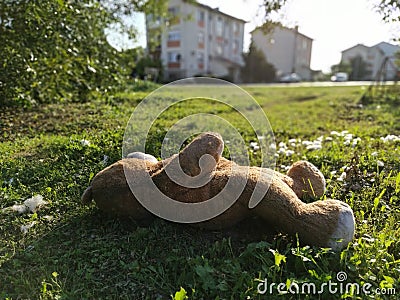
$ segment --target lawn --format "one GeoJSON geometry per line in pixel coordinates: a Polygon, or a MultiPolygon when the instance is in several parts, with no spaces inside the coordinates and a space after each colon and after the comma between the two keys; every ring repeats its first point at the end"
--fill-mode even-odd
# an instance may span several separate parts
{"type": "MultiPolygon", "coordinates": [[[[136,224],[133,220],[112,218],[99,211],[95,206],[85,207],[80,204],[80,196],[96,173],[120,158],[125,127],[134,109],[148,93],[128,91],[106,101],[101,99],[86,103],[50,104],[28,109],[17,108],[3,109],[0,116],[0,297],[6,299],[172,299],[185,299],[185,293],[189,299],[282,299],[276,288],[282,282],[287,295],[283,298],[302,299],[335,299],[348,297],[358,299],[386,299],[399,297],[400,291],[400,106],[398,100],[379,98],[368,104],[359,104],[366,87],[310,87],[288,88],[260,86],[245,88],[257,101],[268,116],[277,144],[276,170],[284,172],[290,164],[300,159],[308,160],[320,168],[327,179],[327,197],[344,201],[353,208],[356,220],[356,237],[340,254],[329,249],[299,245],[296,239],[283,235],[271,235],[255,231],[251,224],[243,224],[232,230],[221,232],[209,232],[158,219],[150,224],[136,224]],[[6,208],[35,196],[40,194],[47,203],[42,209],[34,213],[16,214],[6,208]],[[314,284],[318,291],[326,284],[322,294],[303,293],[291,294],[301,283],[314,284]],[[259,295],[256,288],[265,281],[276,284],[271,294],[259,295]],[[353,289],[346,289],[346,283],[353,283],[353,289]],[[338,284],[328,289],[328,283],[338,284]]],[[[158,158],[163,138],[169,126],[188,115],[196,113],[217,113],[222,118],[234,124],[248,145],[255,137],[251,127],[230,108],[219,103],[196,99],[170,107],[151,128],[146,149],[158,158]]],[[[258,153],[248,146],[252,165],[260,164],[258,153]]]]}

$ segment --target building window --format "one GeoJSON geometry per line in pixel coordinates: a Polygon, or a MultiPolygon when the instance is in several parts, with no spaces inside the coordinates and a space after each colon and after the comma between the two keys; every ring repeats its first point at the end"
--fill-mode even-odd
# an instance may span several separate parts
{"type": "Polygon", "coordinates": [[[204,49],[203,48],[205,47],[205,36],[203,32],[198,32],[198,48],[204,49]]]}
{"type": "Polygon", "coordinates": [[[232,47],[234,55],[235,54],[237,54],[239,50],[239,42],[238,40],[234,40],[232,47]]]}
{"type": "Polygon", "coordinates": [[[178,52],[168,52],[168,63],[179,63],[181,60],[181,54],[178,52]]]}
{"type": "Polygon", "coordinates": [[[198,68],[200,69],[204,69],[204,53],[202,52],[198,52],[197,55],[197,60],[198,68]]]}
{"type": "Polygon", "coordinates": [[[180,47],[180,41],[181,37],[180,36],[180,32],[178,31],[170,31],[172,32],[168,32],[167,45],[167,47],[180,47]]]}
{"type": "Polygon", "coordinates": [[[169,24],[172,25],[179,24],[180,20],[179,15],[180,10],[179,6],[173,6],[175,7],[170,7],[168,8],[169,20],[169,24]]]}
{"type": "Polygon", "coordinates": [[[234,34],[238,34],[239,32],[239,27],[238,23],[234,22],[233,22],[232,26],[233,28],[233,32],[234,34]]]}
{"type": "Polygon", "coordinates": [[[205,36],[203,32],[198,32],[198,43],[200,44],[204,44],[205,40],[205,36]]]}
{"type": "Polygon", "coordinates": [[[204,23],[205,19],[205,12],[203,10],[199,10],[201,11],[198,11],[198,21],[203,21],[204,23]]]}
{"type": "Polygon", "coordinates": [[[180,39],[180,32],[178,31],[172,31],[168,33],[168,41],[179,41],[180,39]]]}
{"type": "Polygon", "coordinates": [[[197,14],[198,24],[199,27],[204,27],[205,23],[205,12],[203,10],[199,10],[197,14]]]}
{"type": "Polygon", "coordinates": [[[228,24],[229,25],[227,21],[225,21],[225,25],[223,29],[224,29],[225,38],[228,38],[229,36],[229,28],[228,24]]]}
{"type": "Polygon", "coordinates": [[[173,16],[177,16],[178,15],[180,10],[179,6],[175,6],[173,7],[169,7],[168,9],[168,13],[173,16]]]}
{"type": "Polygon", "coordinates": [[[197,55],[197,61],[199,64],[202,63],[200,64],[204,63],[204,53],[202,52],[198,52],[197,55]]]}
{"type": "Polygon", "coordinates": [[[217,55],[221,55],[223,54],[223,50],[222,45],[218,44],[217,44],[215,48],[215,52],[217,55]]]}
{"type": "Polygon", "coordinates": [[[217,18],[216,27],[216,35],[221,37],[223,34],[223,21],[221,17],[219,17],[217,18]]]}

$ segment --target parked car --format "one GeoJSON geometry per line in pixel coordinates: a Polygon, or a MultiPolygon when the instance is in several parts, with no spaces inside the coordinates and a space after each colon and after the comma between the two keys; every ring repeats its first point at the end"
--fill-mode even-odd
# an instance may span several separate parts
{"type": "Polygon", "coordinates": [[[331,81],[338,82],[343,82],[348,81],[348,74],[343,72],[339,72],[337,73],[331,77],[331,81]]]}
{"type": "Polygon", "coordinates": [[[285,75],[280,78],[280,82],[285,83],[299,82],[301,81],[301,77],[297,74],[296,73],[293,73],[285,75]]]}

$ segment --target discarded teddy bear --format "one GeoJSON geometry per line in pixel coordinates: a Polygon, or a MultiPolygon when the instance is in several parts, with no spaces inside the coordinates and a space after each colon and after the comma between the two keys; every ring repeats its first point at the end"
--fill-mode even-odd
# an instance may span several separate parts
{"type": "Polygon", "coordinates": [[[220,134],[208,132],[202,134],[195,139],[178,154],[159,162],[154,157],[141,153],[134,153],[99,172],[82,195],[82,203],[89,204],[93,199],[101,210],[118,216],[130,216],[139,221],[151,218],[152,214],[137,200],[126,179],[136,181],[136,187],[143,187],[142,195],[149,201],[154,201],[152,190],[140,181],[148,175],[159,191],[171,198],[182,203],[200,203],[208,200],[219,194],[233,177],[233,182],[244,182],[244,189],[237,195],[228,192],[220,201],[228,201],[231,196],[238,199],[227,210],[211,219],[193,224],[206,229],[220,229],[232,226],[254,214],[260,217],[266,225],[288,234],[297,234],[301,242],[316,246],[329,247],[337,251],[347,246],[354,236],[355,224],[352,210],[346,203],[336,200],[322,200],[304,204],[300,199],[305,197],[318,198],[325,193],[325,180],[321,172],[309,162],[301,161],[294,163],[285,175],[272,170],[255,167],[239,166],[233,162],[221,157],[224,144],[220,134]],[[206,183],[195,188],[179,184],[170,178],[177,166],[181,168],[188,178],[194,178],[206,183]],[[250,201],[256,187],[263,190],[262,197],[254,207],[250,201]],[[262,176],[262,172],[267,170],[271,176],[262,176]]]}

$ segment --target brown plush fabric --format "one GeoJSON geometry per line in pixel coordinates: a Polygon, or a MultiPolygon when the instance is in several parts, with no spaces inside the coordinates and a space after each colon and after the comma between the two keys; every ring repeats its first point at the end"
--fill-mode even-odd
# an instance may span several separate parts
{"type": "Polygon", "coordinates": [[[259,215],[265,222],[265,226],[274,227],[282,232],[292,234],[298,234],[301,241],[314,245],[327,246],[329,240],[338,225],[338,216],[341,209],[341,202],[334,200],[318,201],[307,204],[302,202],[298,197],[309,196],[319,197],[325,192],[325,181],[320,171],[308,162],[301,161],[294,164],[286,175],[270,170],[273,177],[271,183],[266,176],[260,176],[262,169],[257,167],[238,166],[232,162],[221,157],[223,142],[219,134],[205,133],[197,138],[177,155],[155,164],[150,162],[134,158],[120,160],[97,174],[93,179],[91,185],[83,194],[82,201],[87,204],[92,198],[101,210],[116,215],[131,216],[138,220],[144,220],[153,216],[136,199],[128,186],[124,170],[134,175],[133,179],[139,187],[143,179],[149,175],[159,190],[164,194],[177,201],[188,203],[197,203],[205,201],[219,194],[230,181],[239,183],[244,181],[245,187],[240,195],[228,191],[220,201],[228,201],[234,197],[238,197],[237,201],[223,213],[209,220],[193,225],[208,229],[219,229],[229,227],[252,215],[259,215]],[[249,201],[257,184],[265,194],[255,208],[249,209],[249,201]],[[179,184],[170,179],[171,174],[185,180],[183,185],[179,184]],[[185,186],[187,182],[193,184],[205,182],[207,183],[196,188],[185,186]],[[181,167],[184,173],[180,175],[181,167]]]}

